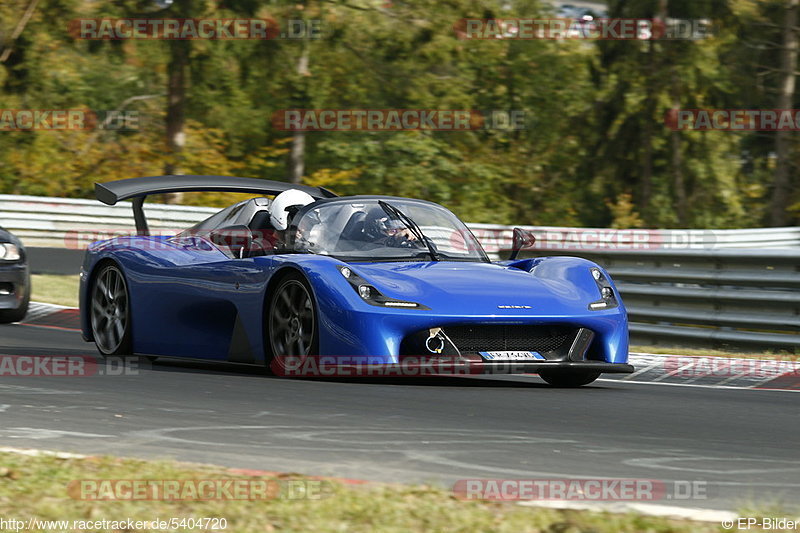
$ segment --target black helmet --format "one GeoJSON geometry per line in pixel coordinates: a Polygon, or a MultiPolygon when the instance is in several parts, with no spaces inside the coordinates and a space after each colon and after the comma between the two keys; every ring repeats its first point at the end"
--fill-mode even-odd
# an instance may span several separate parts
{"type": "Polygon", "coordinates": [[[381,207],[374,207],[367,212],[364,223],[364,233],[369,239],[374,240],[380,239],[394,235],[394,233],[404,227],[402,222],[389,216],[381,207]]]}

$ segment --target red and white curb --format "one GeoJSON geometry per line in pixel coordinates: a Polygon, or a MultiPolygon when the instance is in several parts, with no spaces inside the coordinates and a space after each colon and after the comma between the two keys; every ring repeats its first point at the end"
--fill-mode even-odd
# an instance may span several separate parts
{"type": "Polygon", "coordinates": [[[62,306],[38,302],[31,302],[29,306],[28,312],[25,317],[20,323],[25,325],[79,331],[80,329],[80,317],[78,308],[62,306]]]}
{"type": "Polygon", "coordinates": [[[641,383],[720,388],[796,391],[800,392],[800,363],[794,358],[759,359],[716,356],[694,356],[633,353],[629,356],[629,363],[635,367],[635,373],[623,375],[604,375],[602,379],[635,383],[641,383]]]}

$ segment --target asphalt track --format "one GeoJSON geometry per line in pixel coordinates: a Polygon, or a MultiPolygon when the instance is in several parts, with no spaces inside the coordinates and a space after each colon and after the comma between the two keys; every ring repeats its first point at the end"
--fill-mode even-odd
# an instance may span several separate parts
{"type": "MultiPolygon", "coordinates": [[[[0,377],[0,446],[28,447],[91,454],[100,453],[212,463],[235,467],[394,482],[429,482],[447,487],[464,478],[639,478],[667,481],[699,481],[707,484],[706,498],[657,502],[669,505],[731,510],[744,504],[782,502],[794,510],[800,499],[800,414],[797,393],[765,390],[740,390],[599,381],[592,386],[569,390],[550,388],[534,376],[345,380],[284,379],[267,376],[259,369],[228,364],[164,360],[129,370],[129,375],[96,375],[89,377],[0,377]]],[[[93,345],[83,342],[75,331],[14,324],[0,326],[0,355],[96,355],[93,345]]],[[[112,372],[100,359],[101,373],[112,372]]]]}

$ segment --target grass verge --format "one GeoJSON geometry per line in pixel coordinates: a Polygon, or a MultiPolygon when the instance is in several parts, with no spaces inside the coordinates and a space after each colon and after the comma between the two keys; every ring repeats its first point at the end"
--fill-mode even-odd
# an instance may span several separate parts
{"type": "Polygon", "coordinates": [[[31,299],[34,301],[73,307],[78,307],[78,297],[79,275],[71,275],[33,274],[31,277],[32,291],[31,299]]]}
{"type": "MultiPolygon", "coordinates": [[[[714,524],[627,514],[541,509],[507,503],[464,501],[455,498],[446,490],[422,486],[372,485],[351,486],[326,481],[318,499],[281,497],[256,501],[94,501],[74,498],[75,492],[66,487],[77,480],[179,480],[240,479],[277,481],[286,477],[263,477],[235,474],[223,468],[166,461],[148,461],[108,457],[64,458],[43,455],[31,456],[2,452],[0,458],[0,518],[59,520],[144,520],[179,518],[226,518],[226,532],[439,532],[593,532],[598,533],[627,532],[704,532],[719,531],[719,526],[714,524]]],[[[67,529],[71,531],[104,531],[100,529],[67,529]]],[[[310,479],[291,475],[294,480],[310,479]]],[[[156,531],[145,528],[136,531],[156,531]]]]}

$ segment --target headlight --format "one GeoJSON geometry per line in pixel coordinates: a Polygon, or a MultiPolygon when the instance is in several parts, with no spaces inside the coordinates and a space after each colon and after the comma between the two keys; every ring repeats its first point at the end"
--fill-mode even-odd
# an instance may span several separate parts
{"type": "Polygon", "coordinates": [[[599,268],[593,267],[591,271],[592,276],[596,283],[601,297],[601,299],[593,302],[588,305],[589,310],[604,310],[618,307],[619,303],[615,291],[610,282],[599,268]]]}
{"type": "Polygon", "coordinates": [[[19,249],[15,244],[9,243],[0,243],[0,260],[11,261],[16,261],[20,259],[21,255],[19,249]]]}
{"type": "Polygon", "coordinates": [[[339,267],[341,273],[347,280],[356,293],[368,304],[380,307],[384,307],[405,308],[423,310],[430,310],[427,306],[414,302],[404,301],[386,297],[377,289],[349,268],[349,267],[339,267]]]}
{"type": "Polygon", "coordinates": [[[372,294],[373,290],[374,289],[370,286],[366,285],[359,285],[358,288],[358,292],[361,297],[366,300],[369,300],[372,294]]]}

